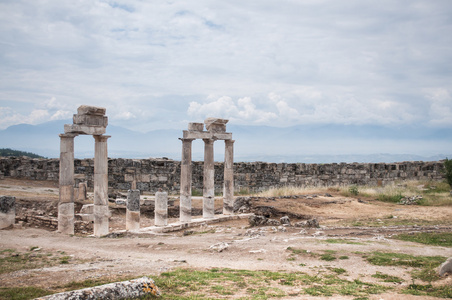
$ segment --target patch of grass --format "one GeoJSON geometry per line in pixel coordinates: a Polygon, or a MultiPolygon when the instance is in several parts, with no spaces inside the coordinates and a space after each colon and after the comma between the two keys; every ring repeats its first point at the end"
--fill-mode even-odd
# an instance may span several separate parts
{"type": "Polygon", "coordinates": [[[203,195],[202,191],[192,188],[192,196],[199,197],[199,196],[203,196],[203,195]]]}
{"type": "Polygon", "coordinates": [[[340,256],[339,259],[342,260],[349,259],[349,257],[345,255],[344,256],[340,256]]]}
{"type": "Polygon", "coordinates": [[[0,287],[0,299],[9,300],[23,300],[32,299],[49,295],[53,293],[53,291],[43,289],[35,287],[16,287],[8,288],[0,287]]]}
{"type": "Polygon", "coordinates": [[[421,233],[405,234],[401,234],[391,237],[399,240],[415,242],[423,244],[439,246],[448,247],[452,247],[452,233],[448,232],[442,233],[435,233],[419,232],[421,233]]]}
{"type": "Polygon", "coordinates": [[[396,203],[400,202],[400,201],[404,196],[400,193],[398,193],[394,195],[390,194],[379,194],[377,198],[377,200],[383,202],[396,203]]]}
{"type": "Polygon", "coordinates": [[[314,276],[301,272],[290,273],[286,272],[258,271],[223,269],[214,268],[210,270],[204,271],[189,269],[178,269],[163,273],[159,276],[154,278],[162,293],[161,299],[225,299],[225,296],[233,295],[243,295],[241,299],[270,299],[291,296],[300,297],[301,294],[306,294],[319,296],[350,295],[364,297],[370,294],[380,293],[388,289],[382,286],[356,281],[350,281],[338,278],[338,274],[343,274],[346,270],[339,268],[331,269],[334,273],[314,276]],[[292,286],[297,288],[297,294],[289,294],[285,291],[284,286],[292,286]]]}
{"type": "Polygon", "coordinates": [[[29,251],[23,252],[19,252],[15,250],[11,249],[5,249],[0,252],[0,274],[11,273],[20,270],[40,268],[45,267],[52,266],[63,263],[67,263],[70,258],[69,256],[52,255],[52,253],[38,252],[34,251],[38,247],[31,247],[29,251]]]}
{"type": "Polygon", "coordinates": [[[336,260],[336,257],[329,253],[324,253],[326,254],[322,254],[320,257],[321,260],[327,261],[331,261],[336,260]]]}
{"type": "Polygon", "coordinates": [[[341,268],[333,268],[332,271],[339,275],[342,274],[346,273],[347,271],[345,269],[341,268]]]}
{"type": "Polygon", "coordinates": [[[405,294],[407,294],[425,296],[430,296],[444,298],[452,298],[452,287],[451,285],[443,286],[435,286],[435,287],[430,284],[427,285],[411,284],[408,288],[402,291],[405,294]]]}
{"type": "Polygon", "coordinates": [[[413,279],[419,279],[423,281],[430,282],[435,281],[440,279],[436,271],[437,267],[447,259],[441,256],[416,256],[400,253],[373,252],[365,259],[370,263],[375,265],[386,266],[406,266],[410,267],[415,268],[411,273],[413,279]]]}
{"type": "Polygon", "coordinates": [[[372,277],[380,279],[382,279],[383,282],[389,282],[400,283],[404,281],[404,280],[396,276],[392,276],[387,274],[384,274],[380,272],[376,272],[376,274],[372,275],[372,277]]]}
{"type": "Polygon", "coordinates": [[[345,244],[360,245],[364,245],[366,244],[361,242],[357,242],[347,239],[326,239],[325,242],[331,244],[345,244]]]}
{"type": "Polygon", "coordinates": [[[422,267],[434,264],[434,265],[438,266],[447,259],[441,256],[415,256],[407,254],[399,253],[390,253],[374,251],[365,259],[370,263],[374,265],[385,266],[401,266],[418,267],[422,267]]]}

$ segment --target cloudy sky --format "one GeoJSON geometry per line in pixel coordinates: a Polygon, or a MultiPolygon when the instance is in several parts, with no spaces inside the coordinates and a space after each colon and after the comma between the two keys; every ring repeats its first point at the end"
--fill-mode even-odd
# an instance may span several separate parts
{"type": "Polygon", "coordinates": [[[106,107],[110,123],[145,132],[164,128],[185,129],[187,122],[200,121],[209,116],[229,118],[230,123],[248,125],[290,126],[300,124],[338,124],[399,126],[416,124],[428,127],[452,128],[452,0],[363,1],[359,0],[204,1],[118,1],[82,0],[72,1],[50,0],[0,0],[0,130],[19,123],[39,124],[46,121],[70,118],[80,104],[106,107]]]}

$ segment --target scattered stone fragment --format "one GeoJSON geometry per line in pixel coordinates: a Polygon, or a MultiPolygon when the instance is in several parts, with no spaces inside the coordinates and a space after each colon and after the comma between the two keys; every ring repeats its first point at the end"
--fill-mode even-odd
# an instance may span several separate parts
{"type": "Polygon", "coordinates": [[[312,228],[320,228],[320,226],[316,218],[315,218],[305,221],[298,222],[294,224],[295,227],[312,228]]]}
{"type": "Polygon", "coordinates": [[[268,252],[264,249],[261,249],[257,250],[250,250],[249,253],[254,254],[260,253],[264,253],[268,252]]]}
{"type": "Polygon", "coordinates": [[[404,197],[400,200],[399,204],[404,205],[418,205],[419,203],[423,198],[421,195],[418,195],[409,197],[404,197]]]}
{"type": "Polygon", "coordinates": [[[449,257],[443,264],[442,263],[438,269],[438,272],[440,276],[443,276],[447,274],[452,274],[452,257],[449,257]]]}
{"type": "Polygon", "coordinates": [[[290,220],[288,216],[284,216],[280,218],[280,221],[282,225],[289,225],[289,226],[291,225],[290,220]]]}
{"type": "Polygon", "coordinates": [[[267,218],[263,216],[259,215],[251,215],[249,218],[249,222],[250,226],[258,226],[266,224],[267,220],[267,218]]]}
{"type": "Polygon", "coordinates": [[[218,252],[221,252],[225,250],[229,247],[229,244],[225,242],[221,242],[210,246],[209,249],[214,250],[218,252]]]}
{"type": "Polygon", "coordinates": [[[273,219],[267,219],[266,223],[265,224],[269,226],[280,226],[281,224],[281,222],[277,220],[273,219]]]}

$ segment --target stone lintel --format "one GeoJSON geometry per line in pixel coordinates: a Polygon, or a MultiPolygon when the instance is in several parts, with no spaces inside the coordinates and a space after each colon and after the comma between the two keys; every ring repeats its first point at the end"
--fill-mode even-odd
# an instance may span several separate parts
{"type": "Polygon", "coordinates": [[[108,117],[104,116],[96,115],[84,115],[74,114],[73,117],[73,123],[77,125],[97,126],[106,127],[107,127],[108,123],[108,117]]]}
{"type": "Polygon", "coordinates": [[[183,139],[203,139],[224,140],[231,140],[232,138],[232,133],[228,133],[226,132],[222,133],[216,132],[205,132],[207,131],[202,132],[190,131],[185,131],[184,129],[183,134],[183,139]]]}
{"type": "Polygon", "coordinates": [[[82,115],[93,115],[104,116],[106,112],[106,108],[93,106],[84,105],[80,105],[77,110],[77,114],[82,115]]]}
{"type": "Polygon", "coordinates": [[[95,135],[100,135],[105,134],[106,130],[106,128],[105,127],[97,126],[90,126],[71,124],[65,124],[64,126],[64,130],[65,134],[74,134],[95,135]]]}

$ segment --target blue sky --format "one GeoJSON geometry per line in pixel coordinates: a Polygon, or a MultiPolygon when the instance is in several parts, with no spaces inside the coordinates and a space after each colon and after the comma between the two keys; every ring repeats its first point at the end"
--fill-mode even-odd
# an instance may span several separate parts
{"type": "Polygon", "coordinates": [[[211,116],[228,118],[232,124],[250,125],[289,126],[303,124],[336,124],[396,126],[413,125],[429,127],[452,128],[452,0],[420,1],[307,0],[257,1],[120,1],[0,0],[0,130],[19,123],[38,124],[46,121],[71,118],[80,104],[106,107],[110,123],[143,132],[164,128],[183,129],[187,123],[211,116]]]}

